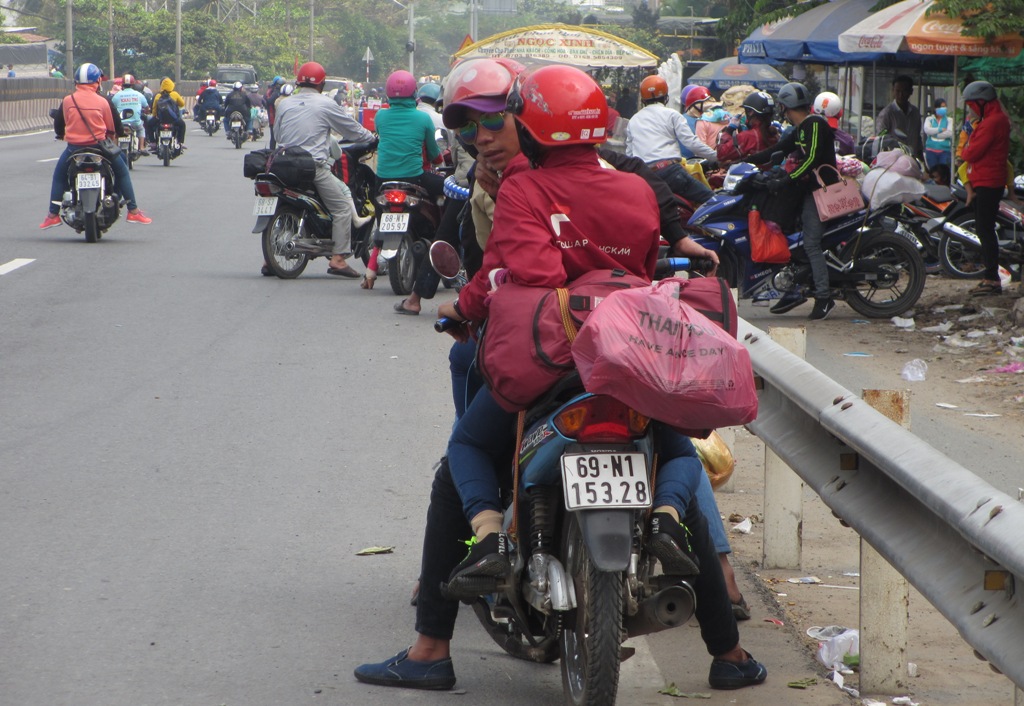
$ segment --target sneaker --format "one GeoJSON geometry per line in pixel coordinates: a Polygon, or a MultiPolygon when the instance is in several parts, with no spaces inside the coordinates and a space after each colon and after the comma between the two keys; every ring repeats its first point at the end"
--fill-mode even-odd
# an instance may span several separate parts
{"type": "Polygon", "coordinates": [[[759,684],[765,681],[767,674],[766,668],[752,657],[749,652],[745,652],[747,659],[739,664],[719,659],[714,659],[709,672],[708,683],[713,689],[736,689],[759,684]]]}
{"type": "Polygon", "coordinates": [[[147,225],[152,223],[152,219],[148,217],[139,210],[133,212],[129,212],[126,218],[127,222],[147,225]]]}
{"type": "Polygon", "coordinates": [[[668,513],[653,513],[650,523],[650,535],[647,543],[649,552],[661,562],[663,574],[673,576],[691,576],[700,574],[699,565],[690,545],[688,536],[691,532],[668,513]]]}
{"type": "Polygon", "coordinates": [[[456,679],[451,658],[427,662],[417,662],[408,658],[408,648],[389,659],[379,663],[362,664],[353,671],[357,680],[368,684],[430,690],[449,690],[455,685],[456,679]]]}
{"type": "Polygon", "coordinates": [[[798,291],[790,291],[784,293],[780,299],[769,309],[770,313],[775,314],[783,314],[805,303],[807,299],[803,294],[798,291]]]}
{"type": "Polygon", "coordinates": [[[834,299],[829,298],[821,299],[816,297],[814,306],[812,311],[808,318],[811,320],[825,320],[836,306],[834,299]]]}
{"type": "Polygon", "coordinates": [[[475,537],[465,543],[470,547],[467,555],[459,565],[452,571],[448,583],[442,587],[443,591],[450,599],[470,600],[496,591],[501,580],[507,578],[511,572],[511,565],[508,558],[508,543],[506,535],[502,533],[493,533],[480,540],[475,537]]]}
{"type": "Polygon", "coordinates": [[[39,226],[40,229],[47,229],[58,226],[62,224],[61,218],[57,215],[48,213],[47,217],[45,219],[39,226]]]}

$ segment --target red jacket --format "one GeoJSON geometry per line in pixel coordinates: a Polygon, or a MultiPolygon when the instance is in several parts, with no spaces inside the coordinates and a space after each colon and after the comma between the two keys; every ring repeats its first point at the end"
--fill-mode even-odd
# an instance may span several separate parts
{"type": "Polygon", "coordinates": [[[490,289],[489,273],[494,269],[508,268],[511,281],[528,286],[557,288],[593,269],[620,269],[648,279],[653,275],[659,244],[659,211],[653,191],[640,176],[601,167],[593,146],[572,146],[553,150],[545,156],[541,168],[514,172],[503,179],[494,211],[494,226],[485,250],[482,267],[458,297],[460,312],[471,321],[482,322],[487,316],[487,296],[490,289]]]}
{"type": "Polygon", "coordinates": [[[719,163],[723,166],[744,160],[750,155],[773,146],[779,141],[779,134],[774,128],[768,127],[769,136],[766,140],[759,129],[748,129],[738,132],[733,128],[727,127],[720,132],[716,151],[719,163]]]}
{"type": "Polygon", "coordinates": [[[1006,166],[1009,152],[1010,122],[999,101],[991,101],[985,105],[984,114],[973,130],[962,153],[962,157],[968,165],[968,176],[972,186],[991,187],[1003,187],[1006,181],[1006,166]]]}

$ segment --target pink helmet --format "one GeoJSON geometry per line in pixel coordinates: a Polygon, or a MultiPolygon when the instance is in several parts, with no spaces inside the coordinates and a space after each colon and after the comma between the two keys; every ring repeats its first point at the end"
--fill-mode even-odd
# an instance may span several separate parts
{"type": "Polygon", "coordinates": [[[385,93],[388,98],[410,98],[414,97],[417,89],[417,83],[415,77],[407,71],[403,70],[393,72],[387,79],[385,87],[385,93]]]}

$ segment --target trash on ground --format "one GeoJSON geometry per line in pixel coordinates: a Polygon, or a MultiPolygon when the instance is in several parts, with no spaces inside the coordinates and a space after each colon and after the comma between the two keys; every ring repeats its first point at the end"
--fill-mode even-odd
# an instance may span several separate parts
{"type": "Polygon", "coordinates": [[[374,546],[372,547],[364,548],[356,553],[357,556],[363,556],[393,553],[395,546],[374,546]]]}
{"type": "Polygon", "coordinates": [[[977,347],[980,343],[973,341],[966,341],[959,337],[959,334],[954,334],[953,336],[949,336],[943,339],[943,344],[953,347],[962,348],[966,348],[977,347]]]}
{"type": "Polygon", "coordinates": [[[740,522],[732,527],[732,531],[741,533],[746,534],[750,534],[752,531],[752,523],[749,517],[740,522]]]}
{"type": "Polygon", "coordinates": [[[1020,347],[1024,346],[1024,336],[1014,337],[1016,336],[1010,336],[1010,342],[1015,346],[1020,347]]]}
{"type": "Polygon", "coordinates": [[[964,413],[964,416],[968,416],[980,418],[994,418],[1001,417],[1001,414],[991,413],[964,413]]]}
{"type": "Polygon", "coordinates": [[[988,381],[984,376],[973,376],[967,378],[956,380],[957,383],[965,384],[966,383],[979,383],[988,381]]]}
{"type": "Polygon", "coordinates": [[[886,702],[882,701],[877,701],[869,697],[865,697],[861,702],[862,706],[886,706],[886,702]]]}
{"type": "Polygon", "coordinates": [[[784,622],[782,620],[774,618],[766,618],[762,621],[765,622],[769,622],[774,624],[778,626],[784,626],[784,622]]]}
{"type": "Polygon", "coordinates": [[[830,638],[848,631],[851,629],[843,626],[834,625],[826,627],[812,626],[806,630],[806,634],[813,639],[820,641],[830,638]]]}
{"type": "Polygon", "coordinates": [[[978,313],[965,315],[958,317],[958,321],[962,323],[967,322],[974,321],[987,315],[979,312],[978,313]]]}
{"type": "Polygon", "coordinates": [[[913,318],[906,318],[895,316],[890,319],[891,321],[896,328],[908,330],[913,330],[915,327],[915,322],[913,318]]]}
{"type": "Polygon", "coordinates": [[[845,681],[842,675],[839,671],[834,671],[831,676],[832,681],[836,684],[839,689],[858,699],[860,695],[858,690],[851,687],[845,686],[845,681]]]}
{"type": "Polygon", "coordinates": [[[862,575],[858,572],[854,572],[851,571],[847,572],[842,572],[843,577],[844,576],[853,577],[859,577],[862,575]]]}
{"type": "Polygon", "coordinates": [[[918,676],[919,672],[918,671],[918,664],[911,662],[907,663],[908,676],[913,678],[918,676]]]}
{"type": "MultiPolygon", "coordinates": [[[[848,628],[819,642],[817,653],[817,657],[820,663],[831,669],[839,671],[848,668],[843,659],[847,656],[859,656],[859,630],[848,628]]],[[[838,626],[829,626],[833,629],[838,626]]]]}
{"type": "Polygon", "coordinates": [[[952,329],[953,323],[949,321],[944,321],[943,323],[923,328],[919,331],[931,333],[948,333],[952,329]]]}
{"type": "Polygon", "coordinates": [[[935,404],[935,406],[946,409],[957,409],[959,406],[954,404],[941,402],[935,404]]]}
{"type": "Polygon", "coordinates": [[[820,584],[821,580],[815,576],[805,576],[807,577],[793,578],[787,579],[787,583],[800,584],[820,584]]]}
{"type": "Polygon", "coordinates": [[[1015,362],[987,371],[993,373],[1020,373],[1024,372],[1024,362],[1016,361],[1015,362]]]}
{"type": "Polygon", "coordinates": [[[844,356],[849,357],[873,357],[873,354],[862,352],[848,352],[843,354],[844,356]]]}
{"type": "Polygon", "coordinates": [[[908,381],[925,381],[928,364],[923,359],[913,359],[905,364],[900,374],[901,378],[908,381]]]}
{"type": "Polygon", "coordinates": [[[892,699],[892,703],[897,706],[919,706],[919,702],[914,702],[910,697],[906,696],[896,697],[892,699]]]}
{"type": "Polygon", "coordinates": [[[850,323],[855,324],[870,324],[870,321],[862,319],[852,319],[850,323]]]}
{"type": "Polygon", "coordinates": [[[683,692],[673,683],[669,683],[665,688],[659,690],[658,693],[680,698],[711,699],[711,693],[695,692],[689,693],[683,692]]]}
{"type": "Polygon", "coordinates": [[[743,521],[746,517],[739,513],[731,513],[728,518],[730,523],[738,523],[743,521]]]}
{"type": "Polygon", "coordinates": [[[787,683],[788,688],[804,689],[817,684],[817,679],[811,677],[793,681],[787,683]]]}

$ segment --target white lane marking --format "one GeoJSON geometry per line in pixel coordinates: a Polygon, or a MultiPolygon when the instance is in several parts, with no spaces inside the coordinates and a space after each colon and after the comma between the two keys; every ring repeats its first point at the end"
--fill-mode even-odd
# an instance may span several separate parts
{"type": "Polygon", "coordinates": [[[0,275],[4,275],[28,264],[34,262],[34,259],[17,258],[0,266],[0,275]]]}
{"type": "Polygon", "coordinates": [[[664,703],[664,697],[658,694],[658,690],[666,685],[645,637],[638,637],[630,640],[627,644],[636,648],[636,653],[621,665],[617,699],[619,703],[633,704],[637,706],[664,703]]]}

